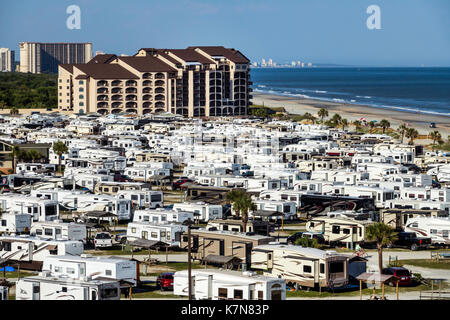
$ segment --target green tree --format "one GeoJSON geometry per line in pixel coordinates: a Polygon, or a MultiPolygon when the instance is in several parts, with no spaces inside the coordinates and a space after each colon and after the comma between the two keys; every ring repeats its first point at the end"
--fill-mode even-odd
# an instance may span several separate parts
{"type": "Polygon", "coordinates": [[[312,121],[313,125],[314,124],[316,119],[311,113],[307,112],[303,115],[303,117],[304,119],[312,121]]]}
{"type": "Polygon", "coordinates": [[[378,255],[378,264],[380,273],[382,272],[383,266],[383,262],[382,258],[383,252],[383,246],[391,243],[395,240],[394,231],[390,226],[383,223],[375,223],[367,226],[366,229],[367,240],[376,242],[378,255]]]}
{"type": "Polygon", "coordinates": [[[340,124],[343,130],[344,132],[345,130],[345,128],[348,127],[349,124],[347,119],[343,118],[345,119],[341,119],[340,122],[340,124]]]}
{"type": "Polygon", "coordinates": [[[352,122],[353,126],[355,126],[355,129],[358,130],[360,129],[362,125],[361,121],[357,120],[356,120],[352,122]]]}
{"type": "Polygon", "coordinates": [[[407,127],[404,123],[398,127],[397,130],[401,135],[402,139],[401,140],[402,145],[403,143],[404,137],[407,129],[408,129],[407,127]]]}
{"type": "Polygon", "coordinates": [[[264,108],[256,108],[256,110],[254,109],[251,111],[252,115],[259,117],[261,117],[266,118],[268,115],[267,110],[264,108]]]}
{"type": "Polygon", "coordinates": [[[414,144],[414,140],[418,137],[418,131],[416,129],[412,128],[408,128],[406,131],[405,135],[408,139],[409,137],[409,144],[412,145],[414,144]]]}
{"type": "Polygon", "coordinates": [[[18,108],[14,106],[14,108],[13,106],[10,110],[10,114],[13,115],[17,115],[19,114],[19,110],[18,108]]]}
{"type": "Polygon", "coordinates": [[[434,147],[437,141],[441,141],[442,137],[440,133],[438,132],[440,131],[434,131],[429,133],[429,137],[431,138],[433,142],[432,144],[434,147]]]}
{"type": "Polygon", "coordinates": [[[34,150],[31,150],[27,152],[28,154],[28,158],[32,160],[32,164],[33,163],[37,160],[41,159],[42,157],[42,156],[38,151],[34,150]]]}
{"type": "Polygon", "coordinates": [[[319,248],[320,246],[317,241],[317,239],[311,239],[307,237],[301,237],[297,239],[294,244],[297,245],[304,247],[315,248],[319,248]]]}
{"type": "Polygon", "coordinates": [[[244,190],[240,189],[234,189],[227,193],[226,197],[227,201],[231,204],[237,216],[240,216],[244,224],[244,231],[245,233],[248,221],[248,215],[249,211],[253,211],[256,210],[256,206],[253,202],[251,198],[244,190]]]}
{"type": "Polygon", "coordinates": [[[68,152],[68,149],[66,145],[61,141],[57,141],[53,146],[53,150],[57,155],[58,153],[58,165],[60,174],[62,172],[61,163],[61,158],[63,154],[68,152]]]}
{"type": "Polygon", "coordinates": [[[331,117],[331,121],[334,123],[334,127],[338,126],[340,123],[342,119],[342,118],[339,114],[335,113],[337,114],[334,114],[332,118],[331,117]]]}
{"type": "Polygon", "coordinates": [[[371,133],[372,131],[375,127],[376,125],[375,121],[371,121],[368,123],[371,133]]]}
{"type": "Polygon", "coordinates": [[[321,108],[318,112],[317,116],[321,118],[321,123],[323,123],[325,117],[328,117],[329,114],[327,109],[323,108],[321,108]]]}
{"type": "Polygon", "coordinates": [[[380,124],[380,127],[384,130],[382,131],[384,135],[385,133],[387,128],[389,128],[391,124],[390,123],[388,120],[384,119],[383,118],[380,122],[379,126],[380,124]]]}

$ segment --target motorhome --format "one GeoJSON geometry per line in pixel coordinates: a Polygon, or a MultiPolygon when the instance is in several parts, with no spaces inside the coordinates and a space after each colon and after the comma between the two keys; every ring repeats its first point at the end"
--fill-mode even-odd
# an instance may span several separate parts
{"type": "Polygon", "coordinates": [[[16,212],[22,214],[27,214],[31,215],[33,222],[40,221],[50,221],[54,220],[59,219],[59,202],[52,200],[46,200],[34,197],[16,194],[0,194],[0,208],[4,211],[16,212]]]}
{"type": "Polygon", "coordinates": [[[110,280],[100,280],[84,279],[76,280],[65,277],[55,277],[50,275],[49,272],[43,272],[38,276],[32,276],[19,279],[16,284],[16,300],[120,300],[120,289],[118,281],[110,280]]]}
{"type": "MultiPolygon", "coordinates": [[[[257,211],[271,211],[279,213],[284,215],[284,220],[293,220],[297,218],[297,211],[296,202],[291,201],[287,201],[279,200],[281,201],[273,200],[255,200],[254,202],[256,206],[257,211]]],[[[249,216],[253,216],[253,212],[249,212],[249,216]]]]}
{"type": "Polygon", "coordinates": [[[274,225],[266,221],[256,220],[252,219],[247,222],[245,228],[242,219],[224,219],[226,220],[218,219],[210,220],[209,219],[206,229],[212,231],[216,230],[223,231],[242,232],[259,234],[260,235],[269,236],[269,233],[274,231],[274,225]]]}
{"type": "Polygon", "coordinates": [[[194,213],[190,212],[186,212],[175,210],[168,210],[160,208],[159,209],[149,210],[135,210],[133,221],[136,222],[149,222],[157,224],[174,223],[185,223],[189,218],[194,223],[194,213]]]}
{"type": "Polygon", "coordinates": [[[289,190],[268,190],[266,191],[262,191],[259,195],[259,199],[264,200],[290,201],[294,201],[296,203],[296,207],[299,208],[301,207],[301,195],[306,193],[305,191],[289,190]]]}
{"type": "Polygon", "coordinates": [[[336,243],[355,244],[364,242],[366,239],[366,226],[373,223],[373,221],[357,220],[348,218],[340,217],[331,218],[327,217],[315,217],[306,223],[306,230],[310,232],[321,233],[324,237],[326,242],[335,244],[336,243]]]}
{"type": "Polygon", "coordinates": [[[0,259],[6,259],[14,262],[21,263],[21,269],[40,270],[43,262],[46,257],[52,255],[72,255],[77,256],[82,254],[84,249],[83,243],[80,241],[58,240],[46,239],[22,235],[23,236],[0,236],[0,259]]]}
{"type": "Polygon", "coordinates": [[[312,248],[308,248],[294,245],[274,244],[268,244],[253,248],[252,253],[252,262],[251,269],[264,270],[264,275],[281,278],[285,279],[287,283],[296,283],[302,287],[315,288],[332,288],[344,286],[348,283],[348,257],[337,253],[334,251],[328,251],[312,248]]]}
{"type": "MultiPolygon", "coordinates": [[[[251,271],[242,272],[238,271],[207,269],[192,270],[191,274],[193,281],[192,294],[195,300],[286,300],[286,285],[285,280],[259,275],[251,271]]],[[[187,296],[189,292],[188,270],[184,270],[174,273],[174,295],[183,296],[187,296]]]]}
{"type": "Polygon", "coordinates": [[[35,222],[32,226],[30,232],[30,236],[43,237],[48,238],[56,240],[66,240],[81,241],[86,244],[87,238],[87,232],[86,225],[72,222],[68,223],[63,222],[60,220],[55,220],[50,222],[35,222]]]}
{"type": "Polygon", "coordinates": [[[29,231],[31,227],[31,215],[27,214],[22,214],[11,212],[4,212],[0,214],[0,234],[16,234],[25,233],[29,231]]]}
{"type": "Polygon", "coordinates": [[[449,217],[449,213],[445,211],[441,210],[412,209],[381,209],[380,212],[380,221],[390,226],[394,229],[398,231],[404,231],[405,226],[408,220],[409,219],[419,217],[444,217],[442,218],[449,217]]]}
{"type": "Polygon", "coordinates": [[[81,279],[85,278],[98,279],[98,278],[125,282],[134,286],[137,284],[137,267],[136,262],[125,258],[113,257],[97,257],[87,254],[83,254],[79,256],[71,256],[67,255],[63,256],[49,256],[44,259],[42,270],[44,271],[48,271],[54,276],[66,276],[73,279],[81,279]]]}
{"type": "MultiPolygon", "coordinates": [[[[213,231],[202,228],[191,230],[192,246],[191,252],[193,260],[206,261],[209,255],[217,256],[236,257],[242,260],[242,262],[250,266],[251,260],[251,251],[253,247],[274,241],[274,237],[228,231],[213,231]]],[[[181,249],[186,249],[188,245],[188,237],[185,232],[182,237],[181,249]]]]}
{"type": "Polygon", "coordinates": [[[175,203],[173,206],[173,210],[181,211],[186,212],[191,212],[198,216],[200,221],[208,221],[214,219],[221,219],[223,216],[223,207],[220,205],[215,205],[203,202],[185,202],[183,203],[175,203]]]}
{"type": "Polygon", "coordinates": [[[159,191],[153,191],[145,190],[137,191],[125,190],[121,190],[117,192],[117,196],[120,198],[128,199],[132,201],[134,208],[139,209],[143,209],[148,208],[153,209],[158,208],[162,208],[164,203],[163,192],[159,191]]]}
{"type": "Polygon", "coordinates": [[[105,181],[96,184],[94,189],[94,193],[99,194],[103,194],[116,195],[119,191],[123,190],[132,191],[141,191],[145,189],[149,189],[151,187],[147,184],[142,182],[119,182],[109,181],[105,181]]]}
{"type": "Polygon", "coordinates": [[[415,232],[418,237],[430,237],[433,245],[450,246],[450,217],[443,218],[433,217],[416,217],[408,219],[404,231],[407,232],[415,232]]]}
{"type": "Polygon", "coordinates": [[[139,239],[152,240],[163,242],[168,244],[173,247],[179,247],[181,243],[181,235],[187,231],[187,226],[179,224],[155,224],[147,222],[132,222],[128,224],[126,237],[128,241],[131,241],[139,239]]]}

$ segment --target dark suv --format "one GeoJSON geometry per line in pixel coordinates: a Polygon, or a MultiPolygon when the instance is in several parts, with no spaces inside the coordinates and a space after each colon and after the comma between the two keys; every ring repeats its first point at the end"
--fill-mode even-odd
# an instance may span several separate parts
{"type": "Polygon", "coordinates": [[[157,288],[163,291],[166,290],[173,290],[174,273],[172,272],[164,272],[166,273],[161,273],[157,278],[156,282],[157,288]]]}
{"type": "Polygon", "coordinates": [[[424,237],[418,238],[415,232],[401,232],[397,234],[397,238],[394,242],[389,244],[388,247],[403,247],[408,248],[414,251],[418,249],[425,249],[431,246],[431,238],[427,237],[424,237]]]}

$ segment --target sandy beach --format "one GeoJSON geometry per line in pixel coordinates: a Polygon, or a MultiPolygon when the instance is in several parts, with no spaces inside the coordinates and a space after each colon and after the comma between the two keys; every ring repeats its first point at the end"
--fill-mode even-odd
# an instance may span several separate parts
{"type": "Polygon", "coordinates": [[[367,121],[387,119],[391,124],[391,128],[396,128],[404,122],[410,127],[414,127],[421,134],[427,134],[431,131],[438,130],[445,140],[450,133],[450,117],[415,113],[384,109],[361,105],[346,104],[334,102],[330,102],[304,98],[273,95],[256,92],[252,92],[253,97],[252,102],[255,105],[263,105],[267,107],[283,107],[290,114],[296,114],[301,115],[308,112],[316,116],[319,108],[326,108],[331,118],[336,112],[349,121],[360,120],[363,116],[367,121]],[[436,123],[436,129],[433,129],[428,126],[433,122],[436,123]]]}

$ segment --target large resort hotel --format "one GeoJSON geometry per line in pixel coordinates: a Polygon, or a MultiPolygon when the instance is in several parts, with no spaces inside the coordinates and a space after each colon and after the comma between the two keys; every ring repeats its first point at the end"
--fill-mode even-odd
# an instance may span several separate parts
{"type": "Polygon", "coordinates": [[[159,49],[147,48],[141,49],[133,56],[118,56],[111,54],[102,54],[96,56],[86,64],[59,64],[58,81],[58,107],[60,111],[68,111],[76,113],[85,113],[96,112],[103,114],[134,113],[138,115],[166,112],[191,117],[205,117],[246,115],[251,97],[249,60],[239,51],[218,46],[212,47],[189,47],[185,49],[159,49]]]}

